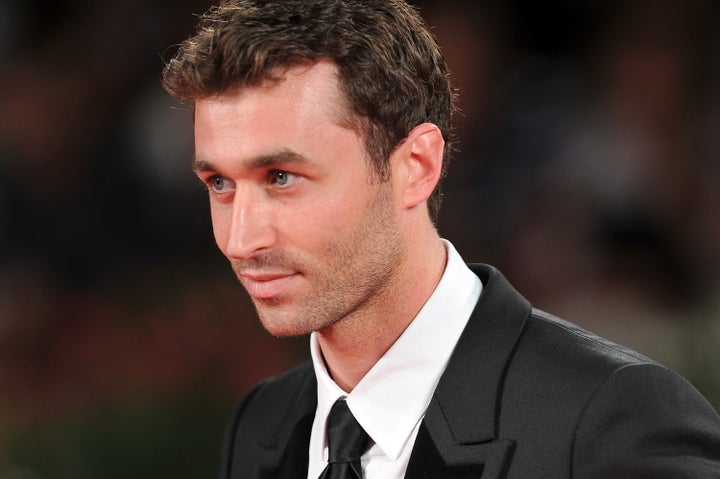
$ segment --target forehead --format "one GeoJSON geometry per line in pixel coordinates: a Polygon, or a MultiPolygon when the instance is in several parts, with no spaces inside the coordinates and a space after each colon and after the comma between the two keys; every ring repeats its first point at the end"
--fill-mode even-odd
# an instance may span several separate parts
{"type": "Polygon", "coordinates": [[[242,114],[242,110],[253,111],[254,107],[265,108],[272,104],[275,109],[281,109],[289,116],[285,119],[304,117],[324,117],[342,126],[351,127],[356,123],[352,121],[351,109],[345,95],[342,90],[338,70],[335,64],[329,61],[320,61],[316,63],[299,65],[272,73],[271,77],[258,85],[240,87],[209,98],[198,99],[195,104],[195,118],[209,110],[213,113],[242,114]]]}
{"type": "Polygon", "coordinates": [[[275,81],[270,81],[258,86],[247,87],[216,96],[197,100],[195,106],[195,136],[196,158],[211,160],[215,162],[221,159],[247,159],[276,153],[281,150],[289,150],[306,157],[341,154],[337,149],[342,145],[348,148],[348,139],[364,150],[361,133],[349,121],[350,116],[341,90],[335,65],[328,61],[291,68],[275,81]]]}

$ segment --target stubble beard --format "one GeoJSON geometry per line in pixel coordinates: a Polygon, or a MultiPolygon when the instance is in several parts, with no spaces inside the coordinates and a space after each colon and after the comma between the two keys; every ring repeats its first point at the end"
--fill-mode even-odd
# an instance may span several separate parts
{"type": "Polygon", "coordinates": [[[298,271],[304,284],[302,292],[287,298],[282,296],[268,299],[252,299],[261,322],[267,331],[278,337],[298,336],[325,329],[336,324],[358,317],[368,318],[381,309],[380,304],[392,296],[392,279],[402,260],[401,240],[397,222],[393,214],[387,185],[377,185],[377,193],[369,203],[363,218],[354,230],[338,238],[329,238],[325,245],[314,252],[290,252],[285,249],[274,249],[246,260],[231,260],[232,267],[239,279],[242,271],[248,269],[298,271]]]}

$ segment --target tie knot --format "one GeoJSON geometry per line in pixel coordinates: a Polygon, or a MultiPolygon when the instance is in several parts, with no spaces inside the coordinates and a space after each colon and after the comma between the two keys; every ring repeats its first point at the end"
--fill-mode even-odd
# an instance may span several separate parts
{"type": "Polygon", "coordinates": [[[368,446],[369,437],[362,427],[357,421],[353,415],[344,399],[339,399],[332,407],[328,417],[327,426],[327,436],[329,452],[328,463],[346,463],[358,461],[368,446]]]}

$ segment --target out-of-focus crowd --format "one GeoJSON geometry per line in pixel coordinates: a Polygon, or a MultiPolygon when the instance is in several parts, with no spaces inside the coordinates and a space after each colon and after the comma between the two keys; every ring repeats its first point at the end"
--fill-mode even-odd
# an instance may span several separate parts
{"type": "MultiPolygon", "coordinates": [[[[278,372],[306,355],[305,342],[270,339],[256,323],[252,307],[213,244],[204,191],[191,174],[192,122],[188,108],[175,104],[160,87],[160,73],[175,44],[185,38],[209,3],[197,0],[127,0],[120,2],[5,0],[0,3],[0,479],[56,478],[59,471],[92,474],[91,462],[123,464],[116,477],[170,477],[170,470],[192,477],[212,475],[224,417],[240,394],[258,378],[278,372]],[[153,427],[157,412],[193,396],[193,412],[219,437],[187,439],[208,442],[211,462],[196,470],[187,465],[208,459],[151,431],[167,430],[197,436],[203,427],[188,430],[186,409],[153,427]],[[163,467],[158,453],[132,466],[121,453],[82,452],[104,435],[106,449],[135,448],[140,437],[160,437],[146,447],[188,451],[179,464],[171,453],[163,467]],[[67,440],[69,424],[91,424],[94,428],[70,434],[75,446],[56,446],[55,439],[67,440]],[[133,416],[142,426],[125,419],[128,409],[148,412],[133,416]]],[[[636,348],[681,370],[718,406],[720,402],[720,373],[715,371],[720,347],[720,6],[712,0],[464,1],[417,1],[439,40],[460,93],[455,135],[460,142],[447,179],[439,229],[469,261],[493,263],[535,304],[636,348]]]]}
{"type": "Polygon", "coordinates": [[[451,170],[442,227],[469,259],[496,263],[535,304],[682,368],[704,340],[717,347],[720,337],[720,75],[720,11],[716,2],[642,1],[534,2],[518,0],[507,2],[464,2],[466,9],[453,9],[445,3],[432,4],[426,11],[446,52],[461,91],[460,152],[451,170]]]}

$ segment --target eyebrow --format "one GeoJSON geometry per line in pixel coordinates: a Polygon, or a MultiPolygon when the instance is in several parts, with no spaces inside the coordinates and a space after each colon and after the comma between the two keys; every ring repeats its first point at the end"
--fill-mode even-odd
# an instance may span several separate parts
{"type": "MultiPolygon", "coordinates": [[[[259,169],[277,165],[281,165],[289,163],[304,164],[309,161],[306,157],[296,152],[288,150],[281,150],[281,151],[264,155],[257,156],[245,161],[243,166],[249,169],[259,169]]],[[[218,171],[218,168],[210,161],[199,158],[196,156],[193,160],[193,170],[197,172],[208,171],[218,171]]]]}

